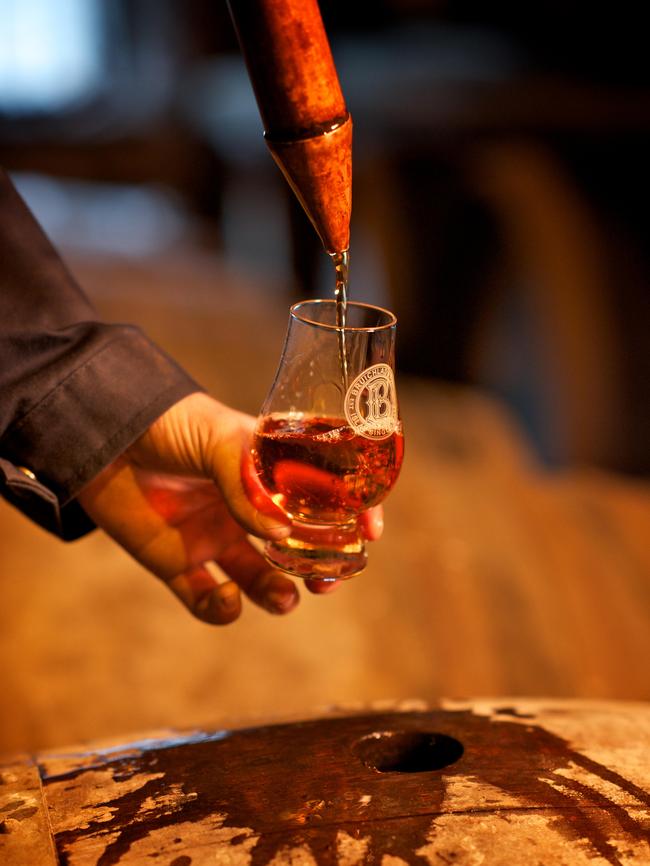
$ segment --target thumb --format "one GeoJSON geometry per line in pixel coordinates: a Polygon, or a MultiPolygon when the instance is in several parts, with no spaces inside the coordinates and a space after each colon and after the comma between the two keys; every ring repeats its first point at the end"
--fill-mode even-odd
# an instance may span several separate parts
{"type": "Polygon", "coordinates": [[[265,539],[277,539],[285,537],[290,533],[290,520],[284,513],[266,494],[256,478],[250,455],[250,449],[255,420],[250,416],[232,409],[200,391],[184,398],[167,410],[129,450],[129,456],[138,465],[149,470],[205,478],[213,481],[218,487],[231,514],[249,533],[265,539]],[[249,478],[245,487],[242,475],[249,478]]]}
{"type": "Polygon", "coordinates": [[[278,539],[287,537],[291,530],[291,520],[273,501],[263,488],[255,470],[251,453],[251,442],[255,419],[229,409],[228,424],[222,425],[218,444],[214,445],[205,456],[209,476],[216,482],[233,517],[251,534],[266,539],[278,539]]]}

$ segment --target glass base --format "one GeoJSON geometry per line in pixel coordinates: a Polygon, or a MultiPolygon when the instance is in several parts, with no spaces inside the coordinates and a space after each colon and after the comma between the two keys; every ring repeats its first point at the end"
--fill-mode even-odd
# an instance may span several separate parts
{"type": "Polygon", "coordinates": [[[326,581],[343,580],[354,576],[363,571],[367,563],[367,553],[356,523],[348,526],[327,526],[294,522],[294,528],[291,537],[277,541],[270,541],[265,545],[264,552],[267,561],[275,567],[292,575],[305,579],[326,581]]]}

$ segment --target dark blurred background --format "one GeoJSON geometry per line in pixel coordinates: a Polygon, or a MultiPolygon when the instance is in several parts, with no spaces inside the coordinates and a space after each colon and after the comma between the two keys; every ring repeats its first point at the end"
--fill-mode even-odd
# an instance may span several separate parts
{"type": "MultiPolygon", "coordinates": [[[[639,4],[593,7],[555,2],[535,4],[386,0],[369,5],[329,0],[321,5],[346,97],[355,121],[354,218],[352,233],[352,297],[383,302],[397,311],[401,325],[399,361],[404,372],[484,385],[507,400],[525,425],[543,458],[551,464],[583,462],[640,474],[650,470],[650,378],[647,227],[650,72],[639,4]]],[[[286,297],[331,292],[331,272],[315,236],[263,146],[259,119],[224,1],[204,0],[0,0],[0,157],[55,240],[65,248],[141,257],[190,247],[256,273],[286,297]]]]}
{"type": "MultiPolygon", "coordinates": [[[[650,699],[646,660],[650,652],[650,485],[650,402],[648,201],[650,136],[650,73],[642,4],[500,3],[323,0],[321,6],[355,128],[351,296],[388,305],[398,313],[398,388],[407,441],[405,467],[385,506],[387,532],[371,550],[367,572],[326,598],[302,593],[301,607],[285,621],[247,605],[240,621],[222,631],[191,620],[166,590],[99,531],[66,546],[0,501],[0,749],[17,751],[139,731],[317,711],[337,703],[469,695],[650,699]]],[[[0,0],[0,163],[5,166],[104,317],[139,324],[221,401],[257,413],[277,365],[290,302],[300,296],[333,293],[333,268],[264,146],[260,121],[224,0],[0,0]]]]}

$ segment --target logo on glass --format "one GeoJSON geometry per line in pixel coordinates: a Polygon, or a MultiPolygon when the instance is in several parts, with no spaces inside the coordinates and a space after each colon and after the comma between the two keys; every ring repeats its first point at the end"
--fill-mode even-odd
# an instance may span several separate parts
{"type": "Polygon", "coordinates": [[[395,384],[392,370],[387,364],[378,364],[366,369],[354,379],[347,392],[345,400],[345,414],[348,422],[355,432],[369,439],[383,439],[391,435],[397,427],[397,410],[395,394],[395,384]]]}

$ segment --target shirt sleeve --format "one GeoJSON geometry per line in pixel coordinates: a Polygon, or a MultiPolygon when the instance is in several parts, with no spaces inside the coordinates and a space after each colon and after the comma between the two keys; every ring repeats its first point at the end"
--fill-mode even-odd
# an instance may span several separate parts
{"type": "Polygon", "coordinates": [[[0,494],[41,526],[69,541],[82,535],[94,527],[74,498],[81,489],[134,441],[177,400],[202,388],[180,367],[135,326],[101,322],[87,297],[79,288],[4,172],[0,171],[0,494]]]}

